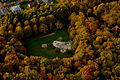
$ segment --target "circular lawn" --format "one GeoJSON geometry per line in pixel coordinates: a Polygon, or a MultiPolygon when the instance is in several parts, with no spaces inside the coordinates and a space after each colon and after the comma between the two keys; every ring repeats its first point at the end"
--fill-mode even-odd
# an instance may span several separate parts
{"type": "Polygon", "coordinates": [[[63,58],[72,57],[73,55],[74,54],[70,51],[66,53],[60,53],[58,48],[57,50],[54,46],[53,48],[52,42],[56,40],[60,37],[64,38],[61,40],[64,41],[69,41],[69,35],[66,28],[64,28],[64,29],[56,31],[57,32],[46,34],[48,35],[41,35],[43,36],[39,35],[35,36],[29,39],[24,41],[23,44],[26,48],[27,50],[27,55],[30,56],[30,55],[33,56],[41,56],[51,59],[56,57],[63,58]],[[43,44],[47,44],[48,45],[46,49],[45,47],[44,49],[40,46],[43,44]]]}

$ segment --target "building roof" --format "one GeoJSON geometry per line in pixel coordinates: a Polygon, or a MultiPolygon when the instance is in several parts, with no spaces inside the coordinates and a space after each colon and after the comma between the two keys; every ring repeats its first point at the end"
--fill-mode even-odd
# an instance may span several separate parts
{"type": "Polygon", "coordinates": [[[53,1],[51,0],[41,0],[47,4],[51,3],[53,1]]]}
{"type": "Polygon", "coordinates": [[[0,9],[0,16],[4,15],[2,11],[0,9]]]}
{"type": "Polygon", "coordinates": [[[17,6],[13,6],[9,9],[13,12],[16,12],[20,10],[21,9],[19,5],[15,5],[17,6]]]}
{"type": "Polygon", "coordinates": [[[5,7],[1,6],[3,7],[0,7],[0,16],[2,16],[6,13],[8,13],[8,11],[5,7]]]}

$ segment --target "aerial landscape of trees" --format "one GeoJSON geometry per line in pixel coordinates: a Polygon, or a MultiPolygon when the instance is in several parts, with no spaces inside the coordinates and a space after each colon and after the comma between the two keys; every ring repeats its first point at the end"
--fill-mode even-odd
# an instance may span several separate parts
{"type": "Polygon", "coordinates": [[[15,13],[9,12],[10,13],[4,15],[0,20],[0,80],[119,80],[120,78],[120,32],[120,27],[119,29],[120,23],[120,0],[65,0],[60,0],[60,2],[56,3],[51,3],[47,5],[43,4],[38,5],[38,6],[23,10],[18,11],[20,12],[15,13]],[[26,55],[27,51],[23,43],[22,42],[26,39],[32,37],[30,36],[39,35],[43,35],[56,30],[61,30],[66,27],[69,34],[69,38],[73,41],[72,44],[72,50],[74,53],[73,57],[67,58],[63,58],[61,59],[58,57],[51,59],[41,56],[31,56],[33,55],[28,56],[26,55]],[[69,27],[65,26],[68,25],[69,27]]]}

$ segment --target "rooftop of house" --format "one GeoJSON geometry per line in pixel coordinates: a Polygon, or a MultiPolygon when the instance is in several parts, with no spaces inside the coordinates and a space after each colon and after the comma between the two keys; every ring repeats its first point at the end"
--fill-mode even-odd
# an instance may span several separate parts
{"type": "Polygon", "coordinates": [[[0,16],[2,16],[6,13],[8,13],[8,11],[5,7],[1,6],[0,9],[0,16]]]}
{"type": "Polygon", "coordinates": [[[0,9],[0,16],[4,15],[2,11],[0,9]]]}
{"type": "Polygon", "coordinates": [[[41,0],[47,4],[51,3],[53,1],[51,0],[41,0]]]}
{"type": "Polygon", "coordinates": [[[21,9],[19,5],[14,6],[10,7],[10,10],[13,12],[19,11],[21,9]]]}

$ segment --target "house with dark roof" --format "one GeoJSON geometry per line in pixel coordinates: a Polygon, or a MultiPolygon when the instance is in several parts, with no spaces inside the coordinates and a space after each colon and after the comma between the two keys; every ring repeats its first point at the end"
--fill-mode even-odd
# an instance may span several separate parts
{"type": "Polygon", "coordinates": [[[0,7],[0,16],[2,16],[6,13],[7,15],[8,11],[5,7],[1,6],[3,7],[0,7]]]}
{"type": "Polygon", "coordinates": [[[21,8],[19,7],[21,6],[18,5],[10,7],[10,10],[13,12],[19,12],[21,8]]]}

